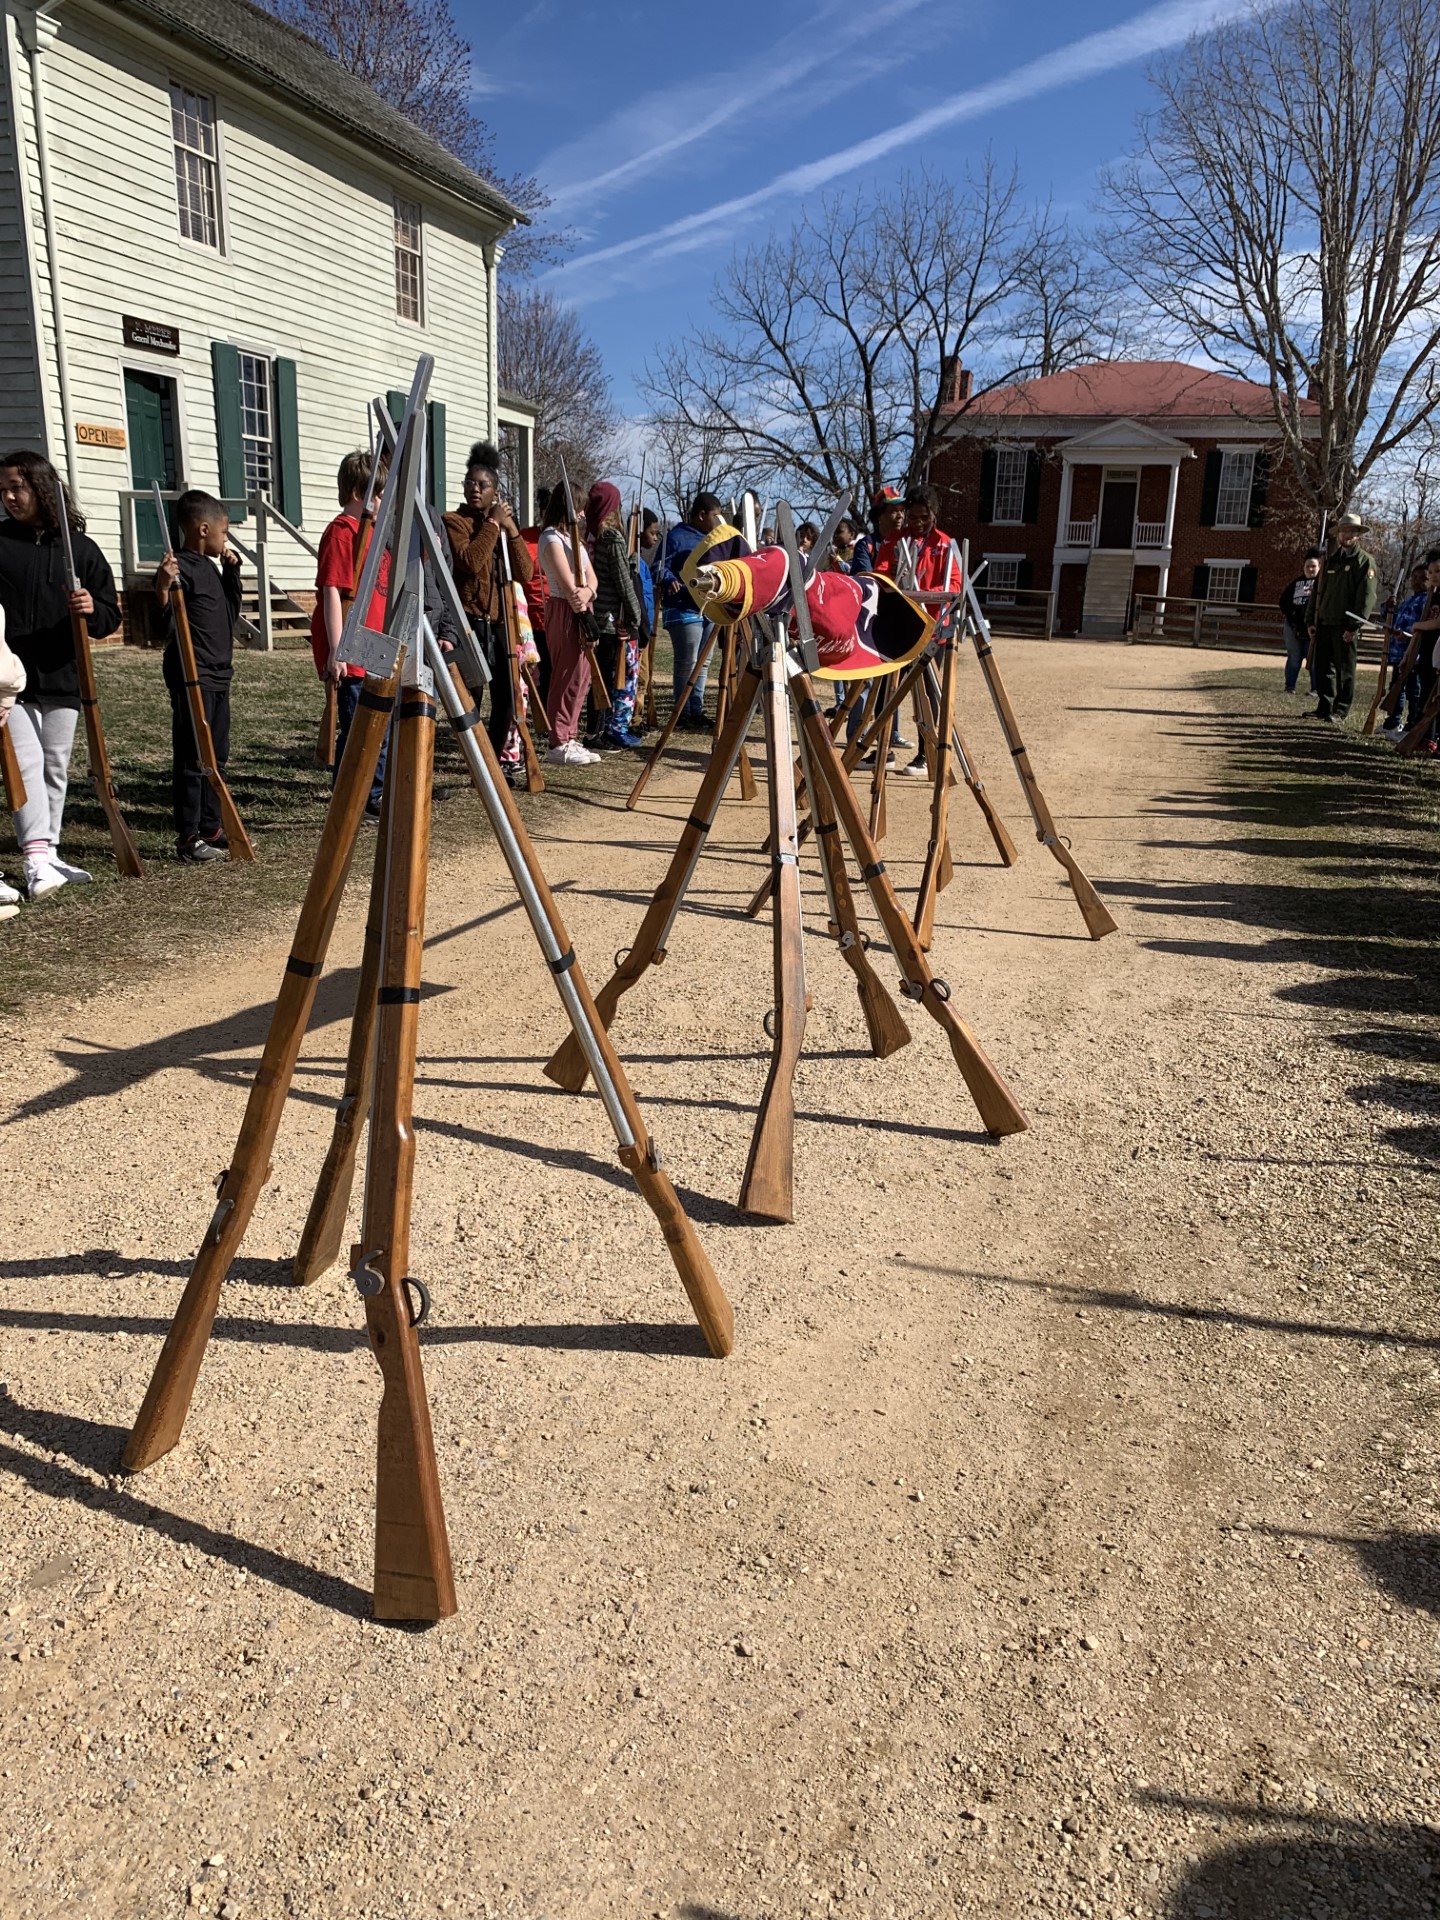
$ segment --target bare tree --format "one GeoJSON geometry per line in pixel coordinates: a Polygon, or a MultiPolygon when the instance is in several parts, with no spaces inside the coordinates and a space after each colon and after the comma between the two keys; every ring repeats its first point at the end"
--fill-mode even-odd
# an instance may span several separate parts
{"type": "Polygon", "coordinates": [[[1440,343],[1440,47],[1431,0],[1307,0],[1235,20],[1151,71],[1161,106],[1142,120],[1137,152],[1107,174],[1105,192],[1115,227],[1106,249],[1184,346],[1270,388],[1275,419],[1302,490],[1317,512],[1344,508],[1364,480],[1432,416],[1440,396],[1433,360],[1440,343]],[[1318,421],[1304,417],[1307,396],[1318,403],[1318,421]]]}
{"type": "Polygon", "coordinates": [[[1011,290],[1013,299],[1011,326],[1018,358],[1033,377],[1044,377],[1087,363],[1131,357],[1146,344],[1143,316],[1138,312],[1126,278],[1095,250],[1090,239],[1046,207],[1034,215],[1027,243],[1019,249],[1011,290]]]}
{"type": "MultiPolygon", "coordinates": [[[[708,447],[756,485],[797,486],[813,499],[848,489],[866,498],[885,479],[921,477],[944,426],[942,371],[966,359],[983,361],[990,386],[1037,369],[1021,301],[1022,276],[1038,247],[1057,244],[1055,227],[1029,221],[1020,203],[1017,176],[988,161],[960,187],[939,178],[910,179],[870,204],[829,196],[787,236],[738,253],[713,292],[715,317],[663,351],[643,382],[657,417],[704,438],[708,447]]],[[[1058,358],[1070,350],[1055,331],[1050,350],[1058,358]]]]}
{"type": "Polygon", "coordinates": [[[684,518],[699,491],[709,491],[728,501],[751,483],[752,475],[741,451],[735,450],[726,422],[714,418],[694,424],[675,414],[653,416],[641,424],[647,453],[647,493],[659,502],[663,516],[671,523],[684,518]]]}
{"type": "Polygon", "coordinates": [[[502,288],[497,341],[500,382],[535,405],[535,472],[542,484],[549,485],[558,477],[558,460],[564,458],[573,486],[586,488],[600,475],[619,421],[598,347],[583,332],[574,313],[546,290],[523,286],[502,288]]]}
{"type": "MultiPolygon", "coordinates": [[[[371,86],[377,94],[533,217],[550,205],[550,199],[534,176],[501,173],[496,164],[493,136],[473,109],[471,48],[460,32],[446,0],[261,0],[273,13],[314,40],[345,69],[371,86]]],[[[570,246],[569,234],[520,229],[512,234],[504,255],[511,274],[529,273],[559,257],[570,246]]]]}
{"type": "Polygon", "coordinates": [[[1410,569],[1427,551],[1440,547],[1440,419],[1433,419],[1405,446],[1405,458],[1390,461],[1384,470],[1375,470],[1366,486],[1362,507],[1369,529],[1365,542],[1375,557],[1382,585],[1404,592],[1410,569]]]}

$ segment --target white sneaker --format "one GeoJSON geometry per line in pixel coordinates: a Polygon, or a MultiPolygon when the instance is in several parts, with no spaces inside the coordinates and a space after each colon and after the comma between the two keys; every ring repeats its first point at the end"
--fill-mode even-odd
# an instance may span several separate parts
{"type": "Polygon", "coordinates": [[[569,740],[550,748],[545,755],[545,761],[550,764],[572,766],[582,766],[592,764],[594,757],[583,748],[574,740],[569,740]]]}
{"type": "Polygon", "coordinates": [[[50,864],[63,875],[66,881],[80,883],[91,883],[94,877],[90,872],[60,859],[57,855],[51,855],[50,864]]]}
{"type": "Polygon", "coordinates": [[[924,758],[921,754],[905,766],[901,771],[904,776],[912,778],[928,778],[929,770],[924,758]]]}
{"type": "Polygon", "coordinates": [[[11,902],[0,902],[0,922],[19,916],[19,905],[11,902]]]}
{"type": "Polygon", "coordinates": [[[67,884],[67,876],[61,872],[48,856],[27,855],[24,860],[24,867],[27,897],[32,902],[42,899],[67,884]]]}
{"type": "Polygon", "coordinates": [[[0,878],[0,905],[12,905],[18,903],[22,897],[19,891],[0,878]]]}

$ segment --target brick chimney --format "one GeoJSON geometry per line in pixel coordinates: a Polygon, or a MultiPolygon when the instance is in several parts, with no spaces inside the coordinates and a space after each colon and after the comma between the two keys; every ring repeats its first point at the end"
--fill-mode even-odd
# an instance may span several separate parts
{"type": "Polygon", "coordinates": [[[942,406],[962,407],[970,401],[972,390],[972,372],[964,367],[956,356],[947,356],[942,357],[940,384],[942,406]]]}

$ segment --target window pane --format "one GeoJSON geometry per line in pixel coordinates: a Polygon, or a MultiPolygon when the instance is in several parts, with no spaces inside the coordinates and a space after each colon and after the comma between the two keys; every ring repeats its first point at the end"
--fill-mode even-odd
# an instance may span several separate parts
{"type": "Polygon", "coordinates": [[[394,204],[396,309],[398,316],[419,323],[423,317],[422,242],[422,214],[419,204],[395,198],[394,204]]]}
{"type": "Polygon", "coordinates": [[[274,439],[271,362],[266,357],[240,352],[239,360],[242,424],[246,491],[269,493],[272,486],[274,463],[274,439]]]}
{"type": "Polygon", "coordinates": [[[179,228],[183,237],[214,248],[219,246],[218,191],[214,104],[208,97],[197,95],[172,82],[170,89],[179,228]]]}
{"type": "Polygon", "coordinates": [[[1027,462],[1026,450],[1014,448],[1001,448],[997,450],[995,491],[993,517],[996,522],[1019,523],[1023,521],[1027,462]]]}
{"type": "Polygon", "coordinates": [[[1013,559],[989,559],[979,584],[984,593],[987,604],[996,604],[1014,594],[1018,585],[1019,560],[1013,559]]]}
{"type": "Polygon", "coordinates": [[[1233,564],[1211,565],[1207,589],[1207,601],[1234,604],[1238,603],[1242,564],[1238,562],[1233,564]]]}
{"type": "Polygon", "coordinates": [[[1248,525],[1255,454],[1250,451],[1226,451],[1223,455],[1216,515],[1216,525],[1240,527],[1248,525]]]}

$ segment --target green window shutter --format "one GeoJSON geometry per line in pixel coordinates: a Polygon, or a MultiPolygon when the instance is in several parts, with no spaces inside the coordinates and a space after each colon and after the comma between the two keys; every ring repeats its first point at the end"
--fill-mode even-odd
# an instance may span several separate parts
{"type": "Polygon", "coordinates": [[[301,489],[296,363],[291,359],[277,358],[274,364],[277,422],[278,482],[276,504],[280,513],[294,525],[301,525],[303,512],[301,489]]]}
{"type": "Polygon", "coordinates": [[[427,409],[428,423],[427,446],[427,491],[429,502],[443,511],[447,501],[446,474],[445,405],[437,401],[429,401],[427,409]]]}
{"type": "Polygon", "coordinates": [[[1224,453],[1218,448],[1212,450],[1206,458],[1200,515],[1200,526],[1211,527],[1215,525],[1218,508],[1218,499],[1224,453]]]}
{"type": "Polygon", "coordinates": [[[1257,569],[1253,566],[1246,566],[1241,570],[1238,592],[1238,602],[1246,604],[1254,604],[1258,577],[1257,569]]]}
{"type": "Polygon", "coordinates": [[[1192,598],[1199,600],[1207,600],[1210,574],[1210,570],[1208,566],[1202,564],[1195,566],[1192,584],[1192,598]]]}
{"type": "Polygon", "coordinates": [[[1265,521],[1272,460],[1272,452],[1262,449],[1257,453],[1254,465],[1248,523],[1251,528],[1259,528],[1265,521]]]}
{"type": "Polygon", "coordinates": [[[978,518],[981,523],[993,522],[998,459],[996,451],[992,448],[984,451],[982,455],[980,479],[980,493],[978,518]]]}
{"type": "Polygon", "coordinates": [[[218,488],[222,497],[233,502],[243,499],[246,494],[243,439],[243,427],[238,348],[228,343],[215,340],[212,344],[212,368],[215,400],[218,488]]]}
{"type": "Polygon", "coordinates": [[[1039,516],[1039,501],[1042,457],[1038,450],[1027,451],[1023,514],[1023,521],[1027,524],[1037,524],[1039,516]]]}
{"type": "Polygon", "coordinates": [[[408,390],[389,390],[386,395],[386,407],[397,430],[400,424],[408,398],[408,390]]]}

